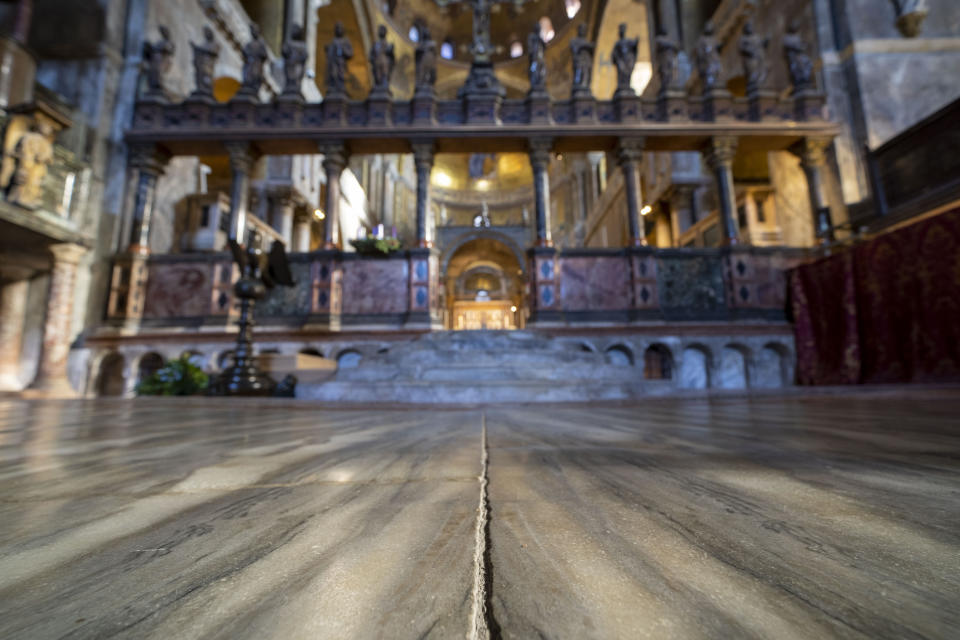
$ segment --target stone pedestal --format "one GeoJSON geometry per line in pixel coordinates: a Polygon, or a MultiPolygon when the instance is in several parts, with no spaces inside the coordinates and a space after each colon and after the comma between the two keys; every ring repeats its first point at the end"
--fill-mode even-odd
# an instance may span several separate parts
{"type": "Polygon", "coordinates": [[[311,270],[311,318],[308,324],[310,328],[332,331],[339,331],[341,324],[342,302],[342,287],[343,273],[340,252],[335,250],[325,250],[314,253],[311,270]]]}
{"type": "Polygon", "coordinates": [[[714,89],[705,93],[702,97],[701,120],[706,121],[726,121],[733,118],[732,105],[732,96],[729,91],[721,89],[714,89]]]}
{"type": "Polygon", "coordinates": [[[412,106],[412,119],[414,124],[420,124],[427,125],[432,124],[436,121],[435,113],[436,109],[435,104],[435,97],[432,91],[418,90],[413,97],[412,106]]]}
{"type": "Polygon", "coordinates": [[[531,91],[526,98],[526,104],[529,122],[539,124],[550,124],[552,121],[551,106],[549,94],[544,90],[538,91],[531,91]]]}
{"type": "Polygon", "coordinates": [[[678,120],[685,120],[689,118],[686,95],[683,91],[675,90],[667,90],[659,93],[657,97],[657,106],[658,118],[663,121],[678,120]]]}
{"type": "Polygon", "coordinates": [[[337,126],[345,124],[347,119],[347,101],[346,96],[339,94],[329,94],[324,99],[322,106],[325,126],[337,126]]]}
{"type": "Polygon", "coordinates": [[[367,101],[367,125],[388,125],[392,122],[391,111],[392,103],[388,93],[371,93],[367,101]]]}
{"type": "Polygon", "coordinates": [[[73,244],[57,244],[50,248],[53,258],[53,263],[43,336],[43,344],[37,377],[31,388],[35,393],[48,397],[72,397],[77,395],[69,382],[67,375],[67,361],[72,338],[71,331],[76,276],[78,263],[87,251],[84,247],[73,244]]]}
{"type": "Polygon", "coordinates": [[[758,90],[748,95],[748,116],[751,121],[760,121],[766,118],[771,118],[777,116],[778,93],[768,90],[758,90]]]}
{"type": "Polygon", "coordinates": [[[18,391],[22,388],[21,377],[21,354],[23,333],[26,317],[30,270],[13,267],[4,267],[0,275],[0,391],[18,391]]]}
{"type": "Polygon", "coordinates": [[[588,92],[581,92],[572,96],[572,117],[574,122],[579,123],[587,123],[596,121],[596,99],[588,92]]]}
{"type": "Polygon", "coordinates": [[[403,328],[422,329],[439,329],[442,325],[439,311],[439,256],[436,250],[428,248],[419,248],[408,251],[409,285],[409,309],[403,328]]]}
{"type": "Polygon", "coordinates": [[[614,108],[618,122],[628,122],[626,123],[638,122],[642,120],[641,99],[631,90],[618,90],[613,97],[614,108]]]}
{"type": "Polygon", "coordinates": [[[531,313],[527,323],[528,327],[548,326],[562,324],[563,320],[561,301],[559,260],[555,247],[535,247],[528,250],[528,268],[529,290],[528,301],[531,313]]]}

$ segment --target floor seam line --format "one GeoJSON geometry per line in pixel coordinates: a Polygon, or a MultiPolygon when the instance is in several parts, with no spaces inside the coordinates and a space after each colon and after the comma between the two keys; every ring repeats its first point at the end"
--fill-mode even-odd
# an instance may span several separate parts
{"type": "Polygon", "coordinates": [[[481,415],[481,467],[478,479],[480,491],[475,533],[475,545],[473,563],[474,579],[469,631],[467,635],[468,640],[489,640],[499,637],[499,627],[492,618],[492,612],[490,604],[491,572],[489,557],[489,525],[490,513],[488,497],[488,451],[486,417],[485,410],[481,415]]]}

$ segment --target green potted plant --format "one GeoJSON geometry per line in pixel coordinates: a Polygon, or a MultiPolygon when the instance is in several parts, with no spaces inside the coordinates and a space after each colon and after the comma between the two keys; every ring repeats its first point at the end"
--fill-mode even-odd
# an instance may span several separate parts
{"type": "Polygon", "coordinates": [[[350,240],[351,244],[356,250],[358,254],[375,256],[379,255],[384,256],[399,250],[401,246],[399,239],[392,237],[367,237],[350,240]]]}
{"type": "Polygon", "coordinates": [[[191,362],[189,354],[185,354],[176,359],[169,362],[153,374],[146,378],[137,385],[136,391],[137,395],[185,396],[203,393],[207,389],[210,377],[197,366],[191,362]]]}

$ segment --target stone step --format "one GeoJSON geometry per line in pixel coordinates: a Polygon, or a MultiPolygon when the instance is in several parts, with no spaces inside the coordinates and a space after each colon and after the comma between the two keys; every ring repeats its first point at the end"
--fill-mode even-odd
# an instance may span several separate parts
{"type": "Polygon", "coordinates": [[[601,379],[622,380],[642,377],[642,371],[636,368],[607,365],[597,365],[586,363],[578,363],[560,366],[552,362],[550,366],[537,367],[527,364],[517,365],[461,363],[461,364],[440,364],[428,366],[395,366],[361,367],[340,370],[335,378],[339,381],[356,381],[371,382],[389,380],[430,381],[455,381],[468,382],[476,380],[510,381],[539,380],[565,380],[579,379],[594,380],[601,379]]]}
{"type": "Polygon", "coordinates": [[[670,394],[674,389],[672,384],[653,381],[638,381],[630,382],[611,380],[558,383],[554,381],[483,381],[468,385],[454,383],[401,381],[365,385],[335,380],[326,383],[298,385],[296,391],[297,398],[326,402],[353,404],[387,403],[392,404],[471,404],[504,403],[551,403],[638,399],[645,396],[670,394]]]}

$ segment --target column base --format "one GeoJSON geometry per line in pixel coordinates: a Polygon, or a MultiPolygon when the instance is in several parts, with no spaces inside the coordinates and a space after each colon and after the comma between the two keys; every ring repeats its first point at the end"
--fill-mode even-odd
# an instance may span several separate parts
{"type": "Polygon", "coordinates": [[[80,397],[80,393],[74,389],[67,379],[55,379],[38,381],[20,393],[22,397],[30,399],[70,399],[80,397]]]}

